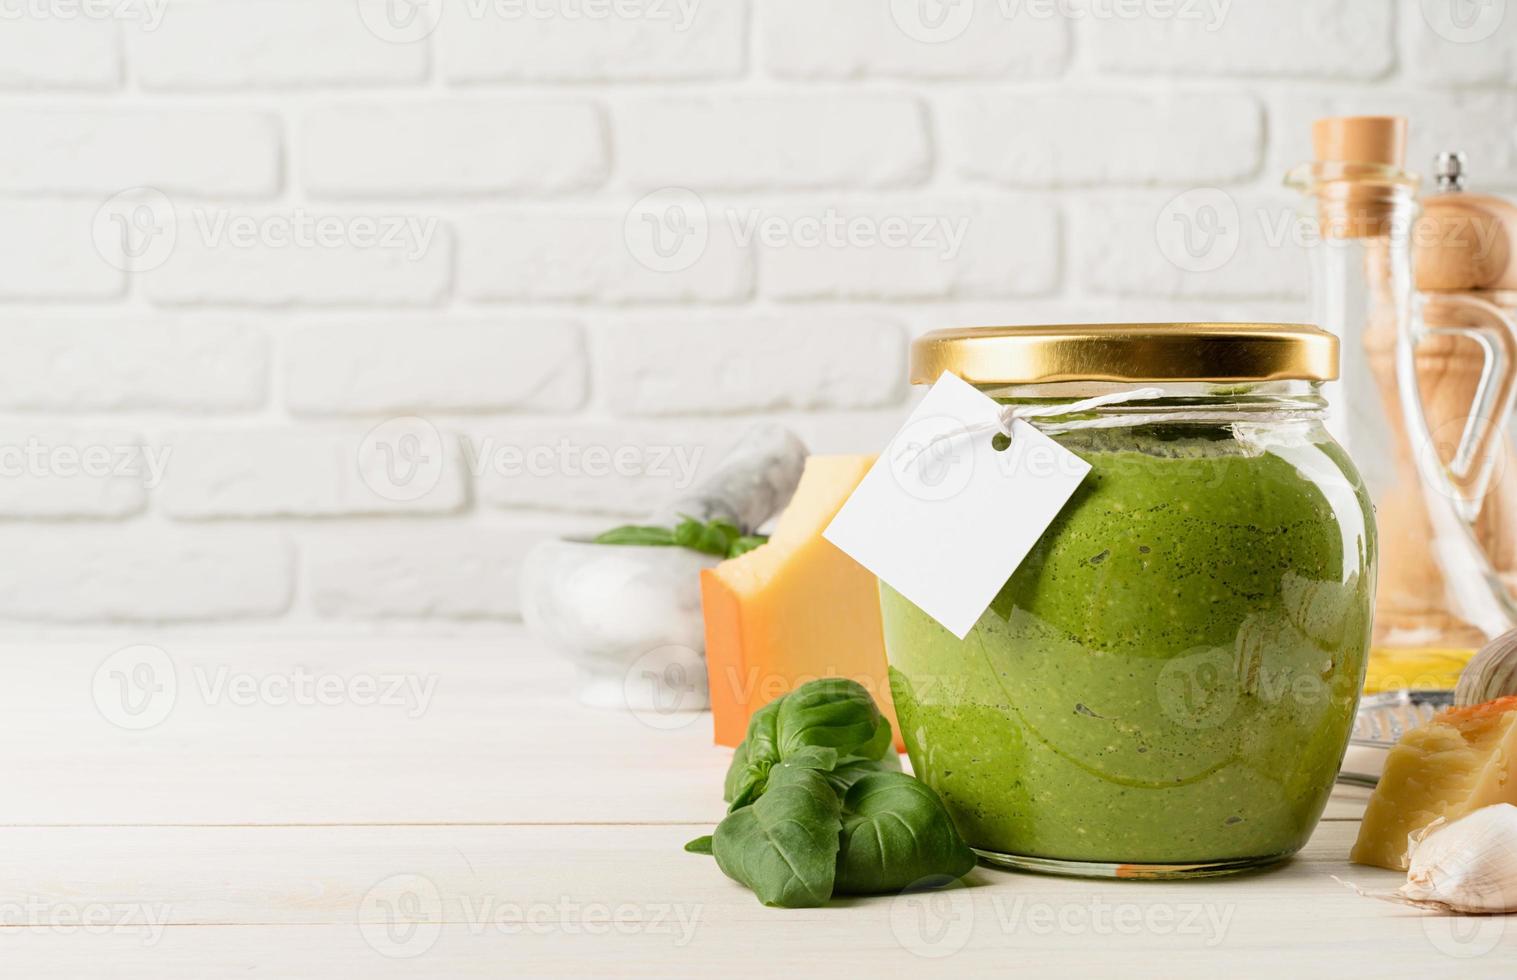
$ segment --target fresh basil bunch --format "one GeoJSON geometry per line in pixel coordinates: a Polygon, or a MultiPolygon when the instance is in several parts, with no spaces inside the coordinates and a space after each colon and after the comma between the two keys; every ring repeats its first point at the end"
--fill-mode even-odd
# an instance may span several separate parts
{"type": "Polygon", "coordinates": [[[976,858],[960,837],[940,799],[930,787],[899,771],[899,758],[893,750],[891,727],[862,685],[837,677],[808,683],[756,711],[729,768],[723,790],[731,809],[713,834],[687,843],[686,851],[713,854],[723,873],[752,889],[765,905],[794,908],[821,906],[835,894],[865,894],[894,891],[939,878],[943,884],[969,872],[976,858]]]}
{"type": "Polygon", "coordinates": [[[597,544],[681,547],[724,558],[732,558],[752,550],[768,540],[766,535],[744,535],[736,525],[718,518],[703,523],[693,518],[684,517],[674,528],[645,525],[627,525],[603,532],[592,540],[597,544]]]}

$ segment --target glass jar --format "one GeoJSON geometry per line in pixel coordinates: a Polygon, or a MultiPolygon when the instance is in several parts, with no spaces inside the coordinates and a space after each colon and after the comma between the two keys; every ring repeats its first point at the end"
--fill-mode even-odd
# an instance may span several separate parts
{"type": "Polygon", "coordinates": [[[1045,404],[1149,387],[1160,393],[1073,416],[1036,418],[1037,426],[1093,467],[1080,487],[963,641],[885,585],[880,588],[892,694],[915,773],[942,796],[966,841],[991,863],[1081,876],[1162,877],[1223,874],[1281,861],[1304,845],[1326,805],[1352,726],[1369,647],[1377,544],[1370,506],[1356,468],[1325,429],[1321,383],[1336,374],[1337,341],[1314,327],[1258,324],[1131,324],[938,331],[912,345],[912,381],[923,384],[949,369],[1005,404],[1045,404]]]}
{"type": "Polygon", "coordinates": [[[1412,233],[1417,221],[1419,177],[1405,170],[1406,119],[1395,117],[1336,117],[1317,120],[1312,127],[1316,161],[1293,169],[1286,182],[1302,193],[1299,233],[1311,259],[1313,319],[1342,340],[1341,380],[1328,389],[1339,408],[1330,428],[1359,463],[1381,521],[1383,569],[1378,588],[1367,691],[1452,688],[1461,669],[1488,640],[1517,627],[1517,604],[1502,577],[1511,523],[1501,511],[1511,492],[1487,495],[1504,459],[1504,431],[1517,394],[1517,325],[1491,302],[1450,291],[1422,294],[1415,288],[1413,255],[1440,268],[1443,274],[1465,277],[1482,271],[1471,266],[1501,253],[1495,227],[1446,204],[1434,208],[1454,221],[1412,233]]]}

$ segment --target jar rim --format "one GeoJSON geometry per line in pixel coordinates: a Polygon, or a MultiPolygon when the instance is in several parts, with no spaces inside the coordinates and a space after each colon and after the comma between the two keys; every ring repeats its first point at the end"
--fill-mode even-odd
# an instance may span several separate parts
{"type": "Polygon", "coordinates": [[[912,384],[932,383],[946,371],[976,385],[1007,385],[1073,381],[1155,382],[1176,381],[1241,382],[1288,380],[1331,381],[1338,377],[1338,339],[1312,324],[1282,323],[1171,322],[1031,325],[949,328],[924,334],[911,344],[910,377],[912,384]]]}

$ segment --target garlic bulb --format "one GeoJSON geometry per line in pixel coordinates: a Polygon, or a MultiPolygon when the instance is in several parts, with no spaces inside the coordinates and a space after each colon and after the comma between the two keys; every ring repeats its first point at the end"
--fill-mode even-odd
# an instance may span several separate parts
{"type": "Polygon", "coordinates": [[[1517,694],[1517,629],[1492,639],[1462,670],[1455,692],[1456,706],[1466,707],[1517,694]]]}
{"type": "Polygon", "coordinates": [[[1440,819],[1410,839],[1408,881],[1392,897],[1408,904],[1445,911],[1473,913],[1517,913],[1517,806],[1504,803],[1483,807],[1449,824],[1440,819]]]}

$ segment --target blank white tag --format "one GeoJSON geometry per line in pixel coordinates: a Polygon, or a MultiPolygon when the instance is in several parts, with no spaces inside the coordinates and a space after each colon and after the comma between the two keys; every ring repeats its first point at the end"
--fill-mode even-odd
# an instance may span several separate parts
{"type": "Polygon", "coordinates": [[[954,374],[943,373],[825,531],[823,536],[962,639],[971,629],[1089,472],[1090,465],[1024,421],[1013,422],[1010,447],[998,453],[993,445],[1002,406],[954,374]]]}

